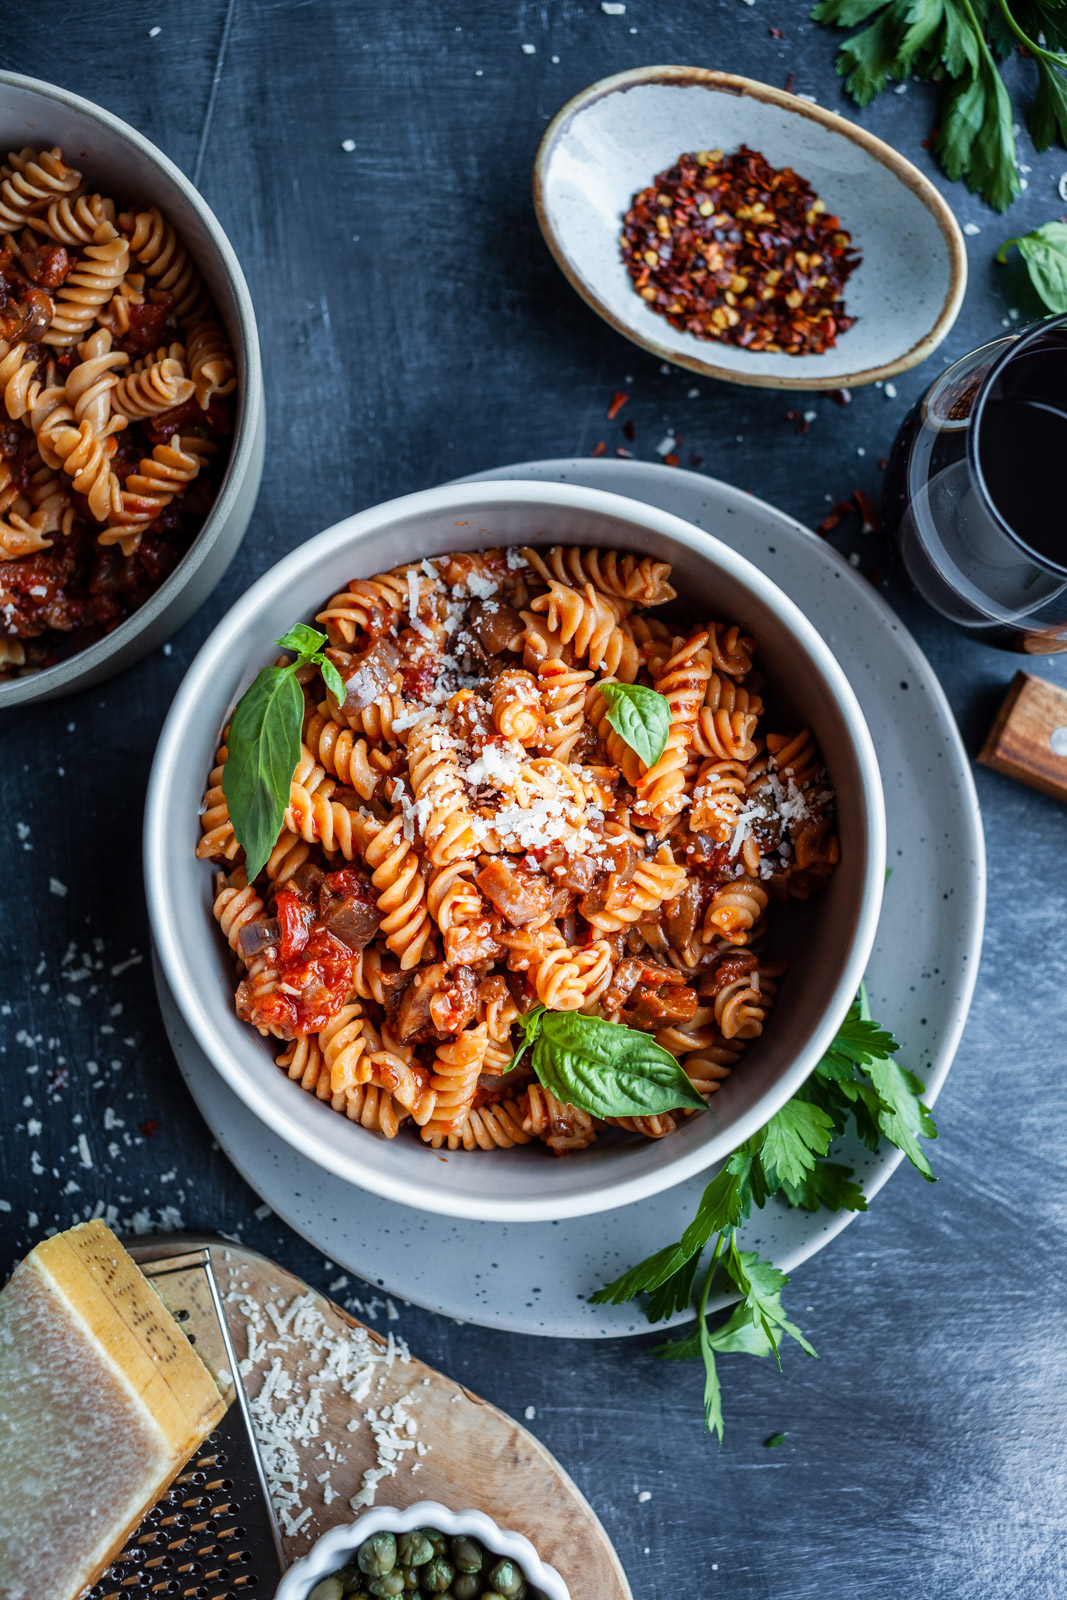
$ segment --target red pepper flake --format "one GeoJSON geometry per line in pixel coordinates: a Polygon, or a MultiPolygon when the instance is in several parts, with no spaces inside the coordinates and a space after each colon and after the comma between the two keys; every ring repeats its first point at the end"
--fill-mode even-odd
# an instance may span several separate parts
{"type": "Polygon", "coordinates": [[[792,93],[795,85],[795,72],[790,70],[787,75],[785,82],[785,92],[792,93]]]}
{"type": "Polygon", "coordinates": [[[607,421],[613,421],[627,402],[629,395],[627,391],[616,391],[613,395],[611,402],[606,415],[607,421]]]}
{"type": "Polygon", "coordinates": [[[849,405],[852,400],[851,390],[847,388],[840,388],[827,391],[828,398],[837,404],[843,407],[849,405]]]}
{"type": "Polygon", "coordinates": [[[772,353],[819,354],[834,346],[837,335],[851,327],[855,319],[846,315],[842,295],[846,281],[859,262],[848,234],[806,181],[790,168],[774,169],[762,154],[743,145],[729,156],[719,150],[684,154],[632,200],[623,222],[622,255],[635,289],[648,306],[675,327],[699,337],[772,353]]]}
{"type": "Polygon", "coordinates": [[[880,532],[880,520],[877,509],[867,494],[861,489],[856,489],[854,496],[855,503],[863,520],[862,532],[866,534],[880,532]]]}
{"type": "Polygon", "coordinates": [[[680,457],[675,453],[670,451],[664,458],[664,464],[670,467],[678,467],[680,463],[680,457]]]}
{"type": "Polygon", "coordinates": [[[619,445],[615,447],[615,453],[617,457],[624,459],[632,459],[633,452],[624,446],[619,445]]]}
{"type": "Polygon", "coordinates": [[[632,419],[628,419],[622,426],[622,431],[625,438],[631,442],[634,441],[636,432],[635,425],[632,419]]]}
{"type": "Polygon", "coordinates": [[[607,445],[605,441],[601,440],[596,444],[591,452],[591,457],[599,457],[607,454],[607,445]]]}
{"type": "Polygon", "coordinates": [[[855,511],[856,508],[852,500],[844,500],[838,502],[827,516],[819,523],[817,531],[824,536],[828,534],[838,526],[846,516],[855,511]]]}
{"type": "Polygon", "coordinates": [[[157,1131],[159,1125],[156,1120],[148,1120],[141,1124],[141,1130],[144,1136],[149,1139],[153,1138],[157,1131]]]}
{"type": "Polygon", "coordinates": [[[777,39],[782,39],[786,37],[785,30],[772,26],[768,30],[770,37],[777,39]]]}
{"type": "Polygon", "coordinates": [[[691,452],[689,460],[692,467],[696,468],[702,465],[704,457],[696,452],[691,452]]]}
{"type": "Polygon", "coordinates": [[[791,409],[785,415],[785,419],[793,424],[797,434],[807,434],[810,430],[810,424],[804,416],[799,410],[791,409]]]}
{"type": "Polygon", "coordinates": [[[880,456],[877,461],[877,465],[879,470],[884,472],[886,470],[888,463],[888,456],[880,456]]]}

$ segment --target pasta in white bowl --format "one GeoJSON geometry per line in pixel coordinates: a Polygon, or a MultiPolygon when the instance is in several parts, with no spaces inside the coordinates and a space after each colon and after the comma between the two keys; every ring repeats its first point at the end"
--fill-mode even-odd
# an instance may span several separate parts
{"type": "Polygon", "coordinates": [[[874,750],[851,692],[822,641],[769,581],[714,540],[674,518],[595,491],[521,482],[436,489],[363,514],[310,541],[262,579],[219,626],[193,666],[164,728],[146,816],[146,873],[156,946],[168,984],[208,1056],[256,1113],[314,1161],[378,1193],[449,1215],[537,1220],[610,1208],[675,1183],[729,1152],[793,1093],[824,1050],[856,991],[873,935],[884,868],[884,819],[874,750]],[[280,823],[248,863],[226,801],[241,792],[225,731],[237,702],[296,623],[325,649],[292,664],[300,741],[280,823]],[[683,1069],[688,1096],[648,1115],[597,1115],[569,1103],[547,1060],[559,1028],[602,1028],[683,1069]],[[620,701],[663,715],[657,750],[618,711],[620,701]],[[545,1147],[570,1158],[544,1165],[545,1147]]]}

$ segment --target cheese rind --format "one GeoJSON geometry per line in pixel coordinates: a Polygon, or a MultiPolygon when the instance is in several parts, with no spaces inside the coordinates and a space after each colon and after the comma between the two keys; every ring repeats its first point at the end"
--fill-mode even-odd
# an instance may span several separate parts
{"type": "Polygon", "coordinates": [[[95,1220],[42,1243],[18,1266],[0,1298],[0,1593],[7,1600],[73,1600],[100,1575],[148,1510],[226,1410],[208,1370],[134,1262],[105,1225],[95,1220]]]}

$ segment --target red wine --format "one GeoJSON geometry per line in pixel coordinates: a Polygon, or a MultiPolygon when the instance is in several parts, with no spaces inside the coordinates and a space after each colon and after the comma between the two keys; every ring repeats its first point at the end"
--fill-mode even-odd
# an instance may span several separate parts
{"type": "MultiPolygon", "coordinates": [[[[1067,569],[1067,530],[1063,511],[1067,500],[1067,410],[1059,408],[1054,399],[991,395],[983,409],[977,433],[978,462],[994,507],[1020,541],[1041,558],[1062,569],[1067,569]]],[[[1067,373],[1061,373],[1060,393],[1067,391],[1067,373]]]]}

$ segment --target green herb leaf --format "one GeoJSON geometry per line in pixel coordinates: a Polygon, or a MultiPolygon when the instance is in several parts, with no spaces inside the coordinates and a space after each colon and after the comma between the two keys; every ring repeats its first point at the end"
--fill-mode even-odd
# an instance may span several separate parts
{"type": "Polygon", "coordinates": [[[540,1027],[533,1050],[533,1066],[541,1083],[559,1099],[598,1117],[657,1115],[682,1106],[705,1110],[705,1102],[692,1085],[674,1056],[641,1031],[576,1012],[544,1011],[540,1018],[540,1027]]]}
{"type": "Polygon", "coordinates": [[[920,1079],[891,1060],[872,1062],[867,1071],[884,1107],[878,1114],[878,1123],[882,1134],[901,1150],[927,1181],[936,1181],[928,1160],[917,1140],[917,1134],[930,1139],[938,1137],[936,1127],[920,1098],[924,1087],[920,1079]]]}
{"type": "Polygon", "coordinates": [[[743,1295],[754,1326],[760,1326],[772,1346],[779,1365],[780,1360],[777,1334],[779,1330],[795,1340],[810,1356],[815,1357],[817,1353],[798,1328],[786,1316],[781,1304],[781,1293],[789,1278],[771,1263],[759,1260],[758,1252],[739,1251],[732,1236],[725,1260],[727,1271],[743,1295]]]}
{"type": "Polygon", "coordinates": [[[824,1207],[836,1212],[843,1210],[862,1211],[867,1210],[867,1202],[861,1186],[853,1180],[853,1168],[825,1160],[819,1160],[797,1185],[782,1183],[781,1192],[791,1206],[814,1212],[824,1207]]]}
{"type": "Polygon", "coordinates": [[[338,703],[342,704],[345,699],[345,683],[336,667],[326,656],[321,656],[317,662],[322,677],[326,687],[338,703]]]}
{"type": "Polygon", "coordinates": [[[308,660],[315,656],[327,642],[327,636],[308,625],[300,623],[295,625],[281,638],[275,642],[283,649],[294,652],[300,657],[308,660]]]}
{"type": "MultiPolygon", "coordinates": [[[[1006,55],[1016,39],[1028,45],[1040,68],[1060,59],[1028,39],[1011,16],[1005,0],[999,10],[994,0],[824,0],[810,14],[823,24],[848,28],[866,24],[843,45],[835,64],[853,98],[863,107],[893,79],[902,81],[912,73],[942,84],[937,153],[948,176],[965,181],[998,209],[1004,209],[1019,191],[1010,100],[994,55],[1006,55]]],[[[1055,121],[1056,86],[1047,84],[1043,73],[1039,89],[1041,109],[1034,107],[1038,133],[1055,121]]],[[[1036,29],[1048,35],[1054,28],[1042,7],[1036,29]]]]}
{"type": "Polygon", "coordinates": [[[516,1020],[523,1035],[522,1041],[504,1071],[503,1076],[517,1068],[525,1052],[535,1041],[541,1029],[542,1019],[546,1011],[545,1005],[538,1003],[529,1012],[519,1015],[516,1020]]]}
{"type": "MultiPolygon", "coordinates": [[[[665,1287],[692,1260],[697,1259],[713,1236],[735,1226],[747,1214],[753,1158],[749,1140],[727,1162],[706,1187],[694,1218],[677,1244],[669,1246],[638,1264],[612,1283],[594,1293],[591,1298],[594,1303],[623,1303],[641,1293],[650,1293],[665,1287]]],[[[671,1309],[684,1309],[685,1302],[671,1309]]],[[[669,1314],[665,1311],[651,1321],[669,1314]]]]}
{"type": "Polygon", "coordinates": [[[265,864],[281,832],[292,776],[299,759],[304,700],[291,668],[271,666],[261,670],[234,710],[229,726],[227,758],[223,770],[222,786],[235,836],[245,852],[247,881],[252,883],[265,864]]]}
{"type": "Polygon", "coordinates": [[[608,704],[607,721],[644,763],[647,769],[653,767],[662,756],[670,729],[670,708],[666,697],[651,688],[636,684],[609,682],[600,685],[601,693],[608,704]]]}
{"type": "Polygon", "coordinates": [[[834,1131],[834,1120],[825,1110],[809,1102],[793,1098],[764,1127],[761,1160],[769,1182],[775,1187],[781,1184],[799,1185],[816,1163],[817,1158],[825,1155],[834,1131]]]}
{"type": "Polygon", "coordinates": [[[1025,260],[1031,281],[1042,301],[1053,312],[1067,312],[1067,222],[1052,221],[1025,235],[1005,241],[997,255],[997,260],[1003,263],[1010,248],[1016,246],[1025,260]]]}
{"type": "Polygon", "coordinates": [[[980,193],[996,210],[1006,210],[1020,191],[1020,182],[1015,163],[1015,148],[1010,97],[985,43],[977,72],[947,87],[941,106],[936,151],[949,178],[963,179],[972,191],[980,193]]]}
{"type": "Polygon", "coordinates": [[[771,1449],[779,1447],[785,1443],[788,1436],[787,1432],[782,1431],[771,1435],[763,1441],[764,1448],[771,1449]]]}
{"type": "MultiPolygon", "coordinates": [[[[1057,140],[1067,146],[1067,81],[1047,59],[1037,57],[1038,86],[1029,124],[1035,147],[1040,153],[1057,140]]],[[[1063,65],[1067,69],[1067,59],[1063,65]]]]}

